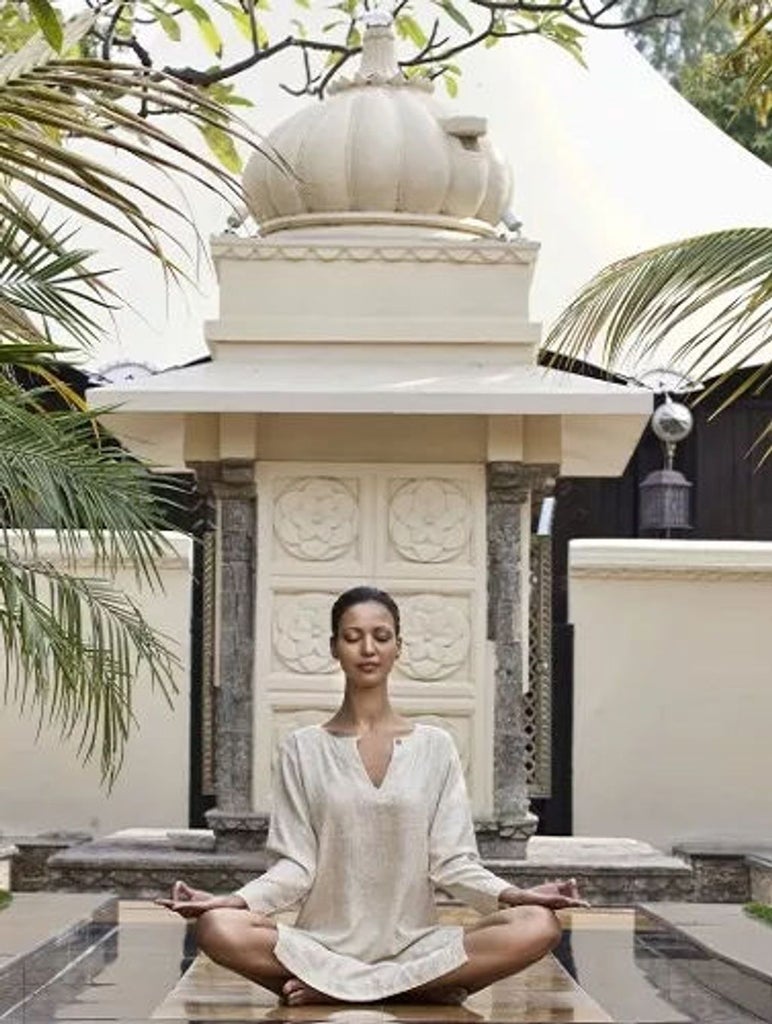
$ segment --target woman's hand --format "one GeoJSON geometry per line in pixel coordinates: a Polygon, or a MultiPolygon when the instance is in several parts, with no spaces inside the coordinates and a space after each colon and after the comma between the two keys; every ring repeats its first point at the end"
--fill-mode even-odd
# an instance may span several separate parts
{"type": "Polygon", "coordinates": [[[576,908],[586,908],[590,906],[589,902],[581,898],[575,879],[559,880],[544,883],[527,889],[518,889],[514,887],[505,890],[498,896],[501,903],[508,906],[537,905],[546,907],[553,910],[576,908]]]}
{"type": "Polygon", "coordinates": [[[183,881],[178,881],[173,884],[170,898],[156,899],[156,904],[163,906],[185,918],[197,918],[209,910],[222,908],[241,909],[247,909],[247,905],[243,898],[237,895],[215,896],[208,892],[190,887],[183,881]]]}

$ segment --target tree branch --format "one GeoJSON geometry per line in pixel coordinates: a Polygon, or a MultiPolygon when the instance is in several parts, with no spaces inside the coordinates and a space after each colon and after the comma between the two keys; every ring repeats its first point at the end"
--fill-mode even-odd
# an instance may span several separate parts
{"type": "MultiPolygon", "coordinates": [[[[652,12],[638,17],[625,17],[615,20],[612,12],[622,4],[622,0],[606,0],[594,9],[587,0],[464,0],[473,9],[487,14],[484,27],[461,39],[449,31],[441,35],[444,24],[439,18],[434,18],[425,45],[400,65],[405,68],[424,67],[441,63],[492,38],[508,38],[541,33],[541,25],[506,23],[506,15],[556,15],[577,25],[599,29],[622,29],[635,27],[671,17],[680,12],[676,10],[663,11],[656,2],[652,12]]],[[[298,87],[282,84],[284,91],[296,96],[308,95],[321,98],[332,80],[351,59],[361,51],[361,46],[335,42],[326,38],[303,38],[296,34],[289,34],[273,44],[259,47],[255,0],[239,0],[240,6],[249,16],[252,39],[251,52],[244,58],[231,63],[207,68],[165,66],[162,73],[181,82],[203,88],[234,77],[286,51],[295,50],[301,59],[302,79],[298,87]],[[322,69],[310,59],[314,53],[335,57],[330,67],[322,69]]],[[[152,54],[135,39],[116,39],[117,20],[126,4],[123,0],[112,12],[107,28],[93,33],[99,42],[102,56],[108,59],[112,48],[120,46],[131,49],[142,67],[152,68],[152,54]]],[[[408,0],[398,0],[393,12],[396,19],[408,5],[408,0]]],[[[350,40],[357,21],[352,17],[347,23],[346,38],[350,40]]],[[[87,0],[95,9],[106,10],[98,0],[87,0]]]]}

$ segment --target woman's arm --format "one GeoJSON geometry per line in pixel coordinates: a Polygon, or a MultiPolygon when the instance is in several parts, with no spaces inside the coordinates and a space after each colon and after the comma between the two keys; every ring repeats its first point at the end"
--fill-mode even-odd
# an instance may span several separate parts
{"type": "Polygon", "coordinates": [[[587,902],[580,899],[575,880],[550,882],[528,889],[522,889],[488,871],[480,862],[466,788],[461,765],[455,746],[448,736],[448,762],[447,771],[431,827],[430,838],[430,877],[435,885],[446,890],[484,914],[490,913],[503,906],[540,905],[553,909],[588,906],[587,902]]]}
{"type": "Polygon", "coordinates": [[[449,892],[484,914],[491,913],[499,907],[499,899],[503,892],[513,889],[512,885],[486,869],[480,862],[462,767],[453,741],[447,735],[446,764],[444,780],[430,827],[429,846],[429,873],[433,884],[449,892]]]}
{"type": "Polygon", "coordinates": [[[296,742],[291,735],[281,746],[274,784],[273,803],[266,849],[273,862],[263,875],[249,882],[233,894],[251,910],[269,914],[291,907],[304,897],[310,889],[315,877],[317,853],[317,840],[311,824],[308,802],[302,776],[296,742]]]}

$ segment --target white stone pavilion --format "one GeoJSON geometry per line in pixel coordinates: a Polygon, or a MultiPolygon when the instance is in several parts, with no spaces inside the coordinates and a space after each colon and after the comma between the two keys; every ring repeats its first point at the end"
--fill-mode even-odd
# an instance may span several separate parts
{"type": "Polygon", "coordinates": [[[205,325],[211,361],[96,390],[91,396],[99,405],[120,406],[108,423],[133,449],[164,467],[191,467],[211,501],[215,523],[213,643],[217,725],[211,738],[217,811],[211,819],[223,842],[263,820],[270,808],[271,760],[277,743],[290,729],[326,718],[338,702],[342,683],[328,652],[329,608],[337,592],[364,581],[391,590],[402,607],[406,636],[393,696],[405,715],[445,726],[459,745],[485,852],[518,857],[536,824],[530,813],[523,703],[536,653],[529,649],[529,565],[533,515],[557,475],[620,475],[651,412],[651,393],[536,366],[540,326],[529,319],[529,289],[539,245],[506,235],[498,226],[510,202],[510,174],[487,136],[485,117],[453,116],[424,84],[404,79],[395,60],[391,28],[378,22],[367,27],[360,69],[321,104],[312,104],[277,127],[269,138],[276,158],[252,156],[245,182],[259,231],[253,238],[223,235],[211,241],[221,289],[220,318],[205,325]]]}

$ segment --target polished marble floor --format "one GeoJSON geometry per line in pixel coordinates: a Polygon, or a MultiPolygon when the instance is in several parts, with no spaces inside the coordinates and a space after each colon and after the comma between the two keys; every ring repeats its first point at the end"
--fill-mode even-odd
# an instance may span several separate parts
{"type": "MultiPolygon", "coordinates": [[[[759,1020],[697,982],[689,966],[710,956],[648,916],[625,909],[574,912],[564,915],[565,936],[555,953],[524,972],[470,997],[462,1007],[443,1007],[379,1004],[290,1008],[279,1005],[271,993],[216,966],[196,950],[186,923],[148,902],[122,902],[119,925],[75,965],[38,992],[29,992],[23,1005],[1,1020],[14,1024],[41,1024],[45,1022],[149,1022],[282,1021],[309,1024],[320,1020],[334,1024],[388,1024],[392,1022],[444,1024],[479,1021],[483,1024],[536,1024],[610,1021],[627,1024],[677,1024],[691,1020],[700,1024],[758,1024],[759,1020]]],[[[442,919],[461,923],[469,912],[449,906],[442,919]]]]}

